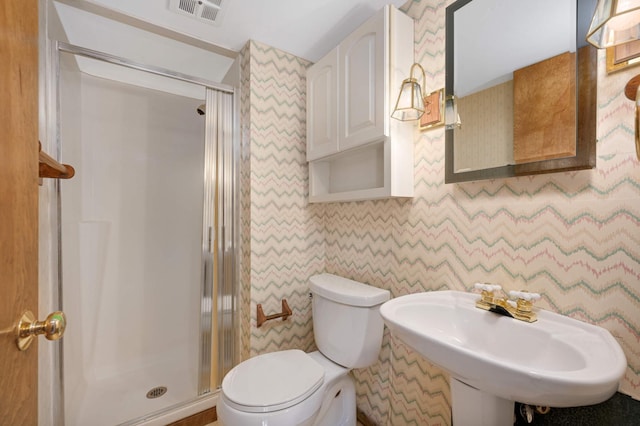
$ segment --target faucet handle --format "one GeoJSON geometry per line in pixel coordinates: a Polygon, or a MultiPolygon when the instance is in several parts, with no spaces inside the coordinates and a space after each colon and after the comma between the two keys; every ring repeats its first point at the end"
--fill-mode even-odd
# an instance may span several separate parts
{"type": "Polygon", "coordinates": [[[539,293],[533,293],[522,291],[509,291],[509,296],[514,299],[522,299],[529,302],[532,302],[540,299],[541,297],[539,293]]]}
{"type": "Polygon", "coordinates": [[[478,289],[483,291],[490,292],[500,291],[502,288],[501,286],[497,284],[479,283],[475,283],[474,285],[475,289],[478,289]]]}
{"type": "Polygon", "coordinates": [[[495,284],[481,283],[475,283],[474,285],[475,289],[481,290],[482,292],[480,296],[480,299],[476,301],[476,307],[487,310],[490,310],[495,304],[495,299],[494,292],[499,291],[503,288],[499,285],[495,284]]]}

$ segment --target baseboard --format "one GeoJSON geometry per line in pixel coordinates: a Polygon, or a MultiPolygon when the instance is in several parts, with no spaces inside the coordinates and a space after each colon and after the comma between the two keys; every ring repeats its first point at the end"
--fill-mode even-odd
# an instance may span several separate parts
{"type": "Polygon", "coordinates": [[[204,426],[217,420],[217,415],[216,406],[185,418],[169,424],[168,426],[204,426]]]}
{"type": "Polygon", "coordinates": [[[358,426],[378,426],[375,422],[370,419],[366,414],[359,409],[356,410],[358,426]]]}

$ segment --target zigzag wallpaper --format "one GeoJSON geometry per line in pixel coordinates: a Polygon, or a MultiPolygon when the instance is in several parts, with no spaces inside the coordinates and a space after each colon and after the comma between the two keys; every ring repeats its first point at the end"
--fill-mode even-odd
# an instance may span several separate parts
{"type": "Polygon", "coordinates": [[[305,120],[306,108],[306,68],[310,65],[307,61],[251,40],[241,52],[241,112],[242,142],[241,179],[242,241],[241,317],[243,321],[242,359],[262,353],[294,348],[310,351],[314,349],[310,302],[307,281],[310,276],[324,271],[324,206],[307,204],[308,176],[306,158],[305,120]],[[267,321],[261,328],[256,328],[256,305],[261,304],[266,315],[281,312],[281,301],[284,297],[295,314],[289,321],[267,321]]]}
{"type": "MultiPolygon", "coordinates": [[[[243,51],[244,57],[243,138],[244,214],[243,249],[242,287],[247,301],[243,313],[244,357],[292,347],[314,349],[307,278],[323,270],[391,290],[393,297],[414,292],[445,289],[470,290],[476,281],[501,283],[506,289],[523,289],[541,293],[540,307],[599,325],[611,331],[624,349],[629,364],[620,391],[640,400],[640,164],[635,157],[633,138],[634,105],[623,94],[625,82],[640,72],[640,67],[607,76],[602,52],[599,57],[597,166],[594,170],[448,185],[444,185],[444,129],[415,133],[415,197],[410,199],[307,205],[308,177],[305,152],[305,61],[253,41],[243,51]],[[262,303],[267,314],[280,310],[280,298],[286,297],[295,314],[290,321],[270,321],[260,328],[255,328],[255,304],[262,303]]],[[[386,332],[379,362],[371,368],[355,371],[359,409],[379,425],[450,425],[449,377],[386,332]]],[[[444,87],[444,44],[445,6],[452,1],[412,0],[401,9],[415,20],[415,56],[427,73],[427,92],[444,87]]]]}

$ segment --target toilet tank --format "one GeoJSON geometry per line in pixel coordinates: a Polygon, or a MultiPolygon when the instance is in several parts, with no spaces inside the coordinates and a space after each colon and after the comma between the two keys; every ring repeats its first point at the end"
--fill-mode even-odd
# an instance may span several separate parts
{"type": "Polygon", "coordinates": [[[389,291],[331,274],[321,274],[310,277],[310,288],[312,295],[312,311],[315,342],[320,352],[325,356],[340,365],[350,368],[360,368],[369,366],[377,361],[382,341],[384,324],[379,312],[380,305],[391,298],[389,291]]]}

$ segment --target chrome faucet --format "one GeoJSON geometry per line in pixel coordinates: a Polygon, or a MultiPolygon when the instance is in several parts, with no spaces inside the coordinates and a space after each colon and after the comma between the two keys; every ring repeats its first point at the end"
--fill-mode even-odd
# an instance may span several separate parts
{"type": "Polygon", "coordinates": [[[540,299],[540,294],[521,291],[509,291],[510,298],[516,300],[511,300],[505,297],[496,296],[496,292],[502,292],[502,286],[494,284],[476,283],[475,288],[481,290],[481,295],[480,299],[476,301],[476,307],[482,309],[494,312],[520,320],[528,322],[536,322],[537,316],[533,309],[533,301],[540,299]]]}

